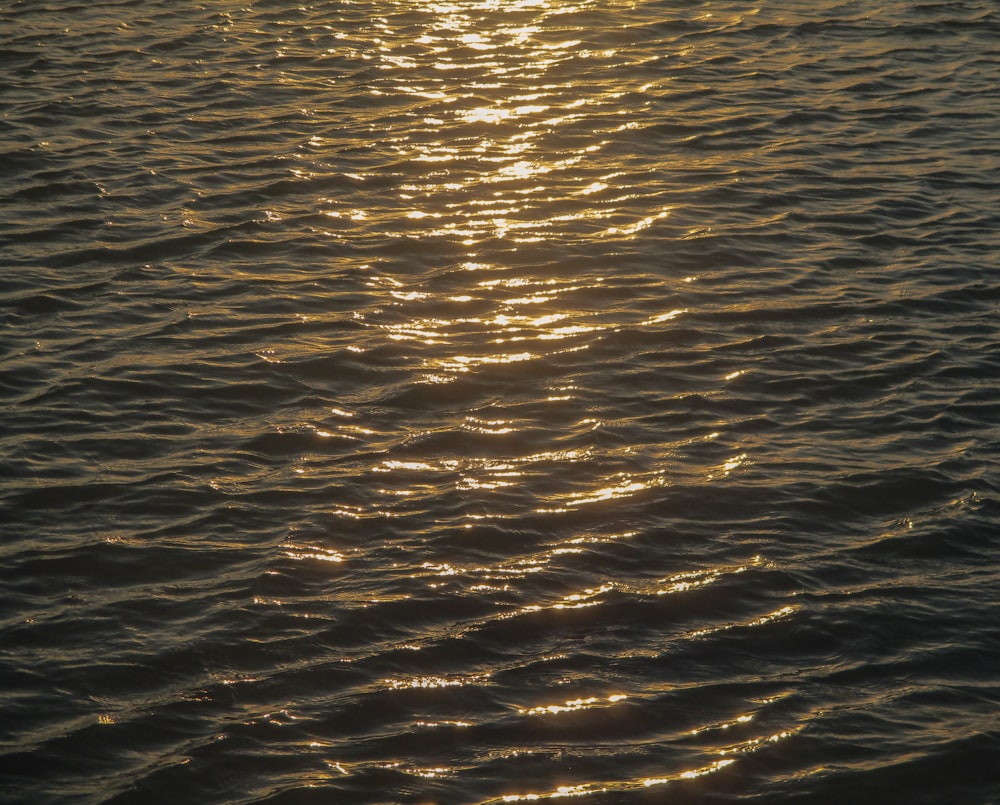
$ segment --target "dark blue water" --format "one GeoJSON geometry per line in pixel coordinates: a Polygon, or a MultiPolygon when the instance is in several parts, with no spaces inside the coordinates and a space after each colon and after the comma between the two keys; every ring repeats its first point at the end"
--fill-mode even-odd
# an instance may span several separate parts
{"type": "Polygon", "coordinates": [[[1000,803],[1000,139],[1000,15],[994,2],[664,2],[660,0],[363,0],[315,3],[19,0],[0,4],[0,800],[6,803],[495,803],[570,799],[590,803],[1000,803]]]}

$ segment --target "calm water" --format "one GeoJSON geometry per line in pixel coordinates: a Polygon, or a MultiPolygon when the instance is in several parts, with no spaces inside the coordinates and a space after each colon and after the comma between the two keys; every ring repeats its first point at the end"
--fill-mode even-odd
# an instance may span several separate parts
{"type": "Polygon", "coordinates": [[[13,803],[493,803],[565,799],[590,803],[983,803],[1000,801],[1000,111],[1000,12],[993,0],[732,3],[703,0],[343,0],[318,3],[16,0],[0,3],[0,395],[0,800],[13,803]]]}

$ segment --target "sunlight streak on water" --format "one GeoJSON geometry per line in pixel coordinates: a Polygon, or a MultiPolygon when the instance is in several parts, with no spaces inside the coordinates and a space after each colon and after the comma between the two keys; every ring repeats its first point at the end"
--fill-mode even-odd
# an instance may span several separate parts
{"type": "Polygon", "coordinates": [[[985,0],[923,6],[788,2],[772,6],[644,0],[477,0],[173,5],[110,0],[95,7],[17,2],[0,9],[5,72],[2,322],[4,581],[1,586],[0,789],[12,781],[23,801],[236,801],[467,802],[745,798],[841,801],[951,780],[953,799],[994,801],[996,544],[997,208],[997,19],[985,0]]]}

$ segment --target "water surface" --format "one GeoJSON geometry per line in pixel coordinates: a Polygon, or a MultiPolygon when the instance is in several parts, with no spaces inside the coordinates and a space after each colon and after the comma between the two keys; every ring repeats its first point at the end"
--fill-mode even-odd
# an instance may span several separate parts
{"type": "Polygon", "coordinates": [[[985,802],[998,800],[1000,415],[995,392],[1000,374],[1000,15],[988,0],[943,3],[536,0],[137,3],[21,0],[0,5],[0,242],[0,467],[0,789],[6,802],[397,803],[595,802],[985,802]]]}

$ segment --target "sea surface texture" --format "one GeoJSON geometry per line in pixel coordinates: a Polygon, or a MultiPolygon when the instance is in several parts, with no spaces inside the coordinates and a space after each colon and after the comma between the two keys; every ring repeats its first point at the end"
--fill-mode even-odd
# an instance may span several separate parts
{"type": "Polygon", "coordinates": [[[247,0],[7,0],[0,4],[0,795],[3,803],[435,803],[1000,803],[1000,9],[994,1],[666,0],[247,0]]]}

